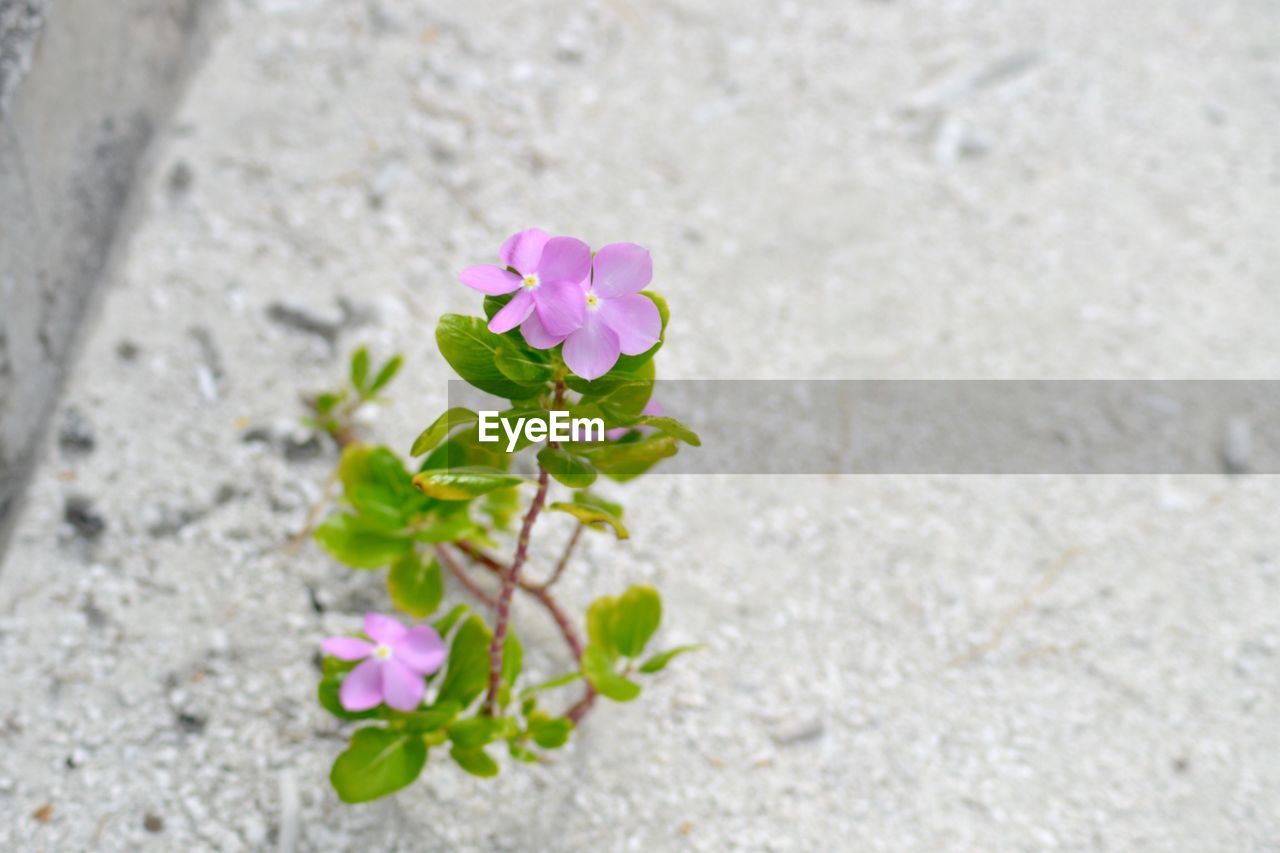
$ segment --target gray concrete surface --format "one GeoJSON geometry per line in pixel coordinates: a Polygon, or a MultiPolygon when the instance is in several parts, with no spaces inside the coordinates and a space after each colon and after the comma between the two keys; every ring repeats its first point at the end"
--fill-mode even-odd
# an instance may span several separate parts
{"type": "Polygon", "coordinates": [[[88,313],[108,260],[112,240],[123,220],[138,161],[171,102],[195,48],[199,10],[196,0],[133,0],[105,3],[88,0],[0,0],[0,553],[4,547],[47,420],[63,382],[66,364],[75,350],[82,318],[88,313]]]}
{"type": "MultiPolygon", "coordinates": [[[[58,414],[67,442],[52,434],[0,581],[0,848],[76,850],[1043,850],[1280,850],[1280,544],[1273,477],[662,477],[623,489],[635,538],[622,547],[594,538],[564,589],[572,603],[646,579],[666,593],[665,640],[706,642],[630,706],[602,706],[556,763],[475,781],[434,758],[417,786],[388,801],[352,808],[336,801],[325,775],[342,742],[312,699],[316,642],[385,601],[380,578],[335,566],[313,547],[287,552],[334,459],[294,438],[297,392],[332,383],[355,344],[405,352],[412,367],[367,430],[401,449],[444,402],[446,371],[430,338],[436,314],[476,306],[454,275],[525,225],[650,246],[674,318],[660,367],[680,377],[1261,377],[1277,375],[1280,178],[1280,20],[1273,2],[1013,3],[474,2],[445,10],[424,2],[349,4],[268,0],[236,3],[145,184],[146,210],[58,414]],[[309,331],[280,321],[279,303],[315,314],[309,331]]],[[[526,606],[516,616],[536,673],[564,664],[551,628],[526,606]]],[[[535,550],[531,572],[547,564],[551,543],[535,550]]]]}

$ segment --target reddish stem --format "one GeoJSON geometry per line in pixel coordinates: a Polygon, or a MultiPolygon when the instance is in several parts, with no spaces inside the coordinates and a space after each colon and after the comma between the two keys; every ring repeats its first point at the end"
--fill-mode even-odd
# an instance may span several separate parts
{"type": "Polygon", "coordinates": [[[545,581],[539,585],[543,589],[550,588],[562,575],[582,534],[585,525],[579,522],[570,537],[552,575],[545,581]]]}
{"type": "MultiPolygon", "coordinates": [[[[582,641],[572,621],[546,586],[531,583],[524,579],[519,579],[517,585],[525,592],[536,598],[544,607],[556,623],[576,663],[580,666],[584,648],[582,641]]],[[[457,547],[479,565],[500,576],[504,576],[508,569],[503,563],[463,539],[456,543],[457,547]]],[[[576,724],[593,706],[596,693],[592,684],[585,682],[583,696],[565,715],[576,724]]]]}
{"type": "Polygon", "coordinates": [[[495,598],[475,583],[443,545],[436,545],[435,552],[439,560],[462,585],[476,598],[490,608],[496,608],[497,602],[495,598]]]}
{"type": "Polygon", "coordinates": [[[490,717],[494,714],[501,684],[501,675],[503,656],[503,648],[509,622],[511,601],[516,587],[520,579],[520,572],[527,558],[529,541],[533,525],[545,501],[549,486],[549,476],[546,470],[539,467],[538,489],[524,519],[519,535],[515,554],[511,565],[501,576],[502,582],[496,605],[494,634],[489,650],[490,665],[489,688],[485,703],[485,711],[490,717]]]}

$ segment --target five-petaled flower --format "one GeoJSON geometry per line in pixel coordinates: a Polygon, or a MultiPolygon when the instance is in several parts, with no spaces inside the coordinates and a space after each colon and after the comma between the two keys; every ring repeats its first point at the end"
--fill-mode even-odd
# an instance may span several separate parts
{"type": "Polygon", "coordinates": [[[407,628],[395,619],[378,613],[367,613],[364,620],[364,632],[373,642],[350,636],[331,637],[323,642],[322,649],[327,654],[344,661],[360,660],[364,661],[346,675],[339,692],[340,703],[347,711],[362,711],[375,707],[384,701],[391,708],[403,711],[416,710],[425,694],[425,676],[439,670],[445,660],[446,648],[438,633],[430,626],[423,625],[407,628]]]}
{"type": "Polygon", "coordinates": [[[591,265],[591,253],[588,245],[573,237],[551,237],[544,231],[534,228],[514,234],[502,245],[499,254],[507,269],[493,265],[480,265],[467,268],[460,275],[461,282],[487,295],[515,294],[490,321],[489,330],[501,334],[533,319],[550,334],[563,337],[583,325],[586,309],[580,283],[589,276],[591,265]]]}
{"type": "Polygon", "coordinates": [[[656,344],[661,333],[661,317],[655,303],[639,292],[652,280],[652,262],[649,251],[631,242],[605,245],[595,254],[591,266],[591,275],[582,281],[583,319],[579,326],[566,334],[557,334],[545,323],[536,323],[532,317],[520,328],[525,340],[535,348],[546,349],[563,342],[562,356],[566,365],[576,374],[588,380],[598,378],[612,369],[621,354],[637,355],[646,351],[656,344]]]}

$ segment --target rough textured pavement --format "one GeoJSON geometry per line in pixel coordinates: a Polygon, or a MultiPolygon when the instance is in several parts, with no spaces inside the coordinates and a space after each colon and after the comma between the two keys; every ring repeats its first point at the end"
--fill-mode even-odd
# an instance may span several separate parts
{"type": "MultiPolygon", "coordinates": [[[[351,346],[405,351],[413,368],[368,431],[402,449],[444,402],[446,372],[429,334],[438,312],[475,308],[454,271],[489,256],[509,232],[528,225],[650,246],[675,317],[659,368],[678,377],[1264,377],[1277,375],[1280,181],[1280,14],[1272,2],[994,3],[472,2],[443,13],[423,3],[346,4],[268,0],[234,5],[143,190],[149,211],[122,257],[111,297],[75,374],[0,582],[0,848],[18,850],[257,849],[340,850],[1280,849],[1280,540],[1275,479],[1119,477],[660,478],[623,489],[636,537],[622,547],[595,538],[564,592],[574,603],[646,578],[667,595],[666,639],[706,642],[628,706],[601,706],[557,763],[477,781],[434,761],[416,786],[393,799],[353,809],[327,788],[336,728],[313,703],[315,643],[384,600],[379,577],[337,567],[309,545],[287,552],[334,459],[295,433],[298,392],[333,382],[351,346]]],[[[542,674],[564,664],[552,630],[526,605],[517,624],[542,674]]]]}

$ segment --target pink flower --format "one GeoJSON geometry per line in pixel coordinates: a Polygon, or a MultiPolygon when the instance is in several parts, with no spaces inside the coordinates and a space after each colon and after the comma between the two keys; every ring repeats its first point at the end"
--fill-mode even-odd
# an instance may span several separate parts
{"type": "Polygon", "coordinates": [[[510,236],[500,249],[500,258],[511,270],[489,264],[468,267],[459,275],[462,283],[485,294],[498,295],[515,292],[515,296],[491,319],[488,328],[495,333],[504,333],[531,319],[536,319],[540,327],[561,338],[582,326],[585,312],[580,283],[590,274],[591,254],[588,245],[573,237],[552,237],[535,227],[510,236]]]}
{"type": "Polygon", "coordinates": [[[364,631],[374,642],[348,636],[331,637],[323,642],[322,648],[325,653],[344,661],[364,660],[345,677],[340,689],[339,701],[347,711],[362,711],[372,708],[385,701],[389,707],[403,711],[414,711],[421,702],[425,692],[424,676],[439,670],[447,656],[445,646],[439,635],[432,627],[424,625],[407,628],[391,617],[375,613],[367,613],[364,620],[364,631]]]}
{"type": "Polygon", "coordinates": [[[652,262],[649,252],[637,244],[617,243],[604,246],[594,256],[589,280],[585,276],[578,297],[584,308],[581,324],[573,329],[553,328],[540,313],[528,317],[521,329],[524,339],[535,348],[547,349],[564,342],[562,354],[566,365],[576,374],[589,380],[605,375],[616,363],[620,354],[635,355],[645,352],[657,343],[661,330],[661,319],[656,304],[639,293],[652,279],[652,262]]]}

